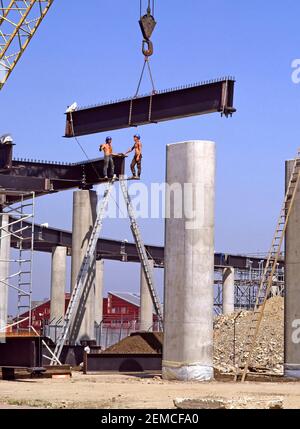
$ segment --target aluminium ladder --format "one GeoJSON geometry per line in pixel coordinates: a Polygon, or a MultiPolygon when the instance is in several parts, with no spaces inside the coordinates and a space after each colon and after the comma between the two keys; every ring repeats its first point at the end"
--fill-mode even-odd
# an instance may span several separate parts
{"type": "MultiPolygon", "coordinates": [[[[23,314],[28,312],[29,321],[28,326],[29,331],[32,323],[32,280],[33,268],[32,270],[33,263],[34,241],[34,221],[35,199],[34,193],[32,193],[32,200],[26,203],[24,200],[24,195],[21,196],[20,206],[16,210],[19,214],[19,227],[16,232],[18,237],[18,255],[19,253],[18,262],[18,302],[17,306],[18,310],[17,317],[17,321],[21,320],[23,314]],[[32,221],[31,225],[26,225],[25,220],[32,217],[32,221]],[[30,214],[27,214],[29,210],[30,214]]],[[[17,329],[18,332],[23,331],[18,324],[17,329]]]]}
{"type": "Polygon", "coordinates": [[[139,256],[142,266],[145,277],[152,300],[154,307],[156,313],[159,319],[159,323],[162,328],[163,318],[163,314],[160,302],[154,285],[154,281],[148,258],[146,249],[142,239],[138,224],[137,224],[135,215],[131,200],[125,181],[124,176],[120,176],[120,184],[121,188],[127,208],[128,213],[130,220],[131,225],[131,229],[136,245],[139,256]]]}
{"type": "Polygon", "coordinates": [[[64,345],[76,314],[77,313],[80,299],[88,283],[89,272],[94,256],[99,235],[103,224],[103,220],[114,180],[109,182],[104,194],[89,241],[79,272],[76,283],[73,289],[65,316],[61,334],[59,336],[50,365],[56,364],[60,357],[64,345]]]}
{"type": "MultiPolygon", "coordinates": [[[[240,364],[242,363],[242,359],[246,354],[246,361],[242,376],[242,382],[244,382],[246,378],[251,358],[253,354],[262,321],[267,300],[270,294],[273,282],[273,279],[280,254],[287,226],[294,203],[300,180],[300,149],[298,149],[297,155],[294,161],[292,172],[289,181],[284,201],[277,224],[271,247],[270,249],[258,292],[254,309],[252,313],[252,318],[249,325],[248,331],[248,335],[245,346],[240,358],[240,364]]],[[[239,365],[235,377],[237,381],[239,365]]]]}
{"type": "MultiPolygon", "coordinates": [[[[96,247],[99,235],[103,224],[103,220],[106,208],[114,181],[113,179],[108,185],[103,197],[101,206],[96,219],[87,248],[77,279],[76,284],[72,292],[68,308],[65,317],[62,332],[59,337],[50,364],[53,365],[59,362],[59,358],[76,314],[78,310],[78,304],[81,297],[87,287],[88,279],[88,274],[96,247]]],[[[160,325],[162,325],[163,321],[162,311],[159,299],[155,289],[154,282],[147,255],[146,249],[142,240],[138,225],[136,221],[135,215],[124,177],[120,175],[120,184],[126,204],[131,224],[131,228],[135,241],[149,290],[157,316],[158,316],[160,325]]]]}
{"type": "Polygon", "coordinates": [[[20,193],[20,202],[5,202],[0,213],[0,246],[4,251],[4,255],[0,256],[0,264],[5,263],[10,263],[11,267],[9,272],[5,273],[5,277],[0,280],[0,287],[2,287],[1,283],[9,289],[14,289],[17,293],[17,305],[16,328],[18,332],[26,330],[30,331],[32,307],[32,272],[34,245],[34,225],[35,195],[34,191],[26,193],[20,193]],[[5,253],[5,240],[15,239],[17,257],[15,254],[11,259],[5,253]],[[4,222],[5,216],[9,218],[4,222]],[[24,322],[28,320],[26,324],[20,322],[24,322]]]}

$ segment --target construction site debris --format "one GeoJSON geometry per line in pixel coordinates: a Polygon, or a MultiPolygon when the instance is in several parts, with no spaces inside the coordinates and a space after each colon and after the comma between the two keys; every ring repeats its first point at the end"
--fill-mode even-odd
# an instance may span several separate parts
{"type": "Polygon", "coordinates": [[[174,404],[176,408],[183,409],[283,409],[283,398],[279,397],[271,397],[259,398],[254,396],[252,397],[245,397],[242,399],[229,399],[212,397],[195,399],[175,399],[174,404]]]}
{"type": "MultiPolygon", "coordinates": [[[[283,297],[273,297],[267,301],[260,331],[249,370],[258,373],[269,373],[278,375],[283,373],[283,365],[284,303],[283,297]]],[[[214,367],[220,373],[231,373],[235,372],[246,342],[251,315],[251,311],[241,311],[239,314],[235,313],[231,315],[219,316],[214,320],[214,367]]],[[[159,332],[142,332],[133,334],[105,350],[103,353],[126,353],[130,354],[145,353],[162,353],[163,334],[159,332]]],[[[241,367],[245,364],[242,360],[241,367]]],[[[247,355],[243,357],[246,359],[247,355]]]]}
{"type": "MultiPolygon", "coordinates": [[[[284,328],[284,299],[281,297],[273,297],[267,301],[261,326],[257,341],[253,353],[251,363],[249,367],[249,371],[262,372],[268,371],[277,374],[283,373],[284,346],[283,342],[284,328]]],[[[235,371],[236,365],[241,364],[240,367],[244,366],[247,355],[246,353],[243,361],[239,363],[240,357],[243,352],[249,331],[249,324],[251,320],[251,312],[247,311],[242,311],[237,318],[237,313],[230,315],[216,317],[214,324],[214,365],[220,372],[227,373],[235,371]]]]}

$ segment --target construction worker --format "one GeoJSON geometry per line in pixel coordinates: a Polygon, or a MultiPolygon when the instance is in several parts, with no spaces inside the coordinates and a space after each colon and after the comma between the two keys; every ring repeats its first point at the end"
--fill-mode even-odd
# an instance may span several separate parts
{"type": "Polygon", "coordinates": [[[124,154],[126,155],[134,150],[134,157],[130,165],[131,170],[132,174],[132,178],[135,179],[140,178],[141,172],[142,151],[142,144],[140,140],[140,135],[136,133],[133,137],[134,141],[134,145],[124,154]],[[137,165],[137,176],[136,173],[135,166],[137,165]]]}
{"type": "Polygon", "coordinates": [[[103,171],[104,179],[108,179],[108,167],[110,164],[111,174],[113,179],[117,178],[116,177],[114,173],[114,165],[113,156],[116,154],[113,154],[112,143],[112,139],[109,135],[106,139],[104,144],[100,145],[99,150],[104,152],[104,164],[103,171]]]}

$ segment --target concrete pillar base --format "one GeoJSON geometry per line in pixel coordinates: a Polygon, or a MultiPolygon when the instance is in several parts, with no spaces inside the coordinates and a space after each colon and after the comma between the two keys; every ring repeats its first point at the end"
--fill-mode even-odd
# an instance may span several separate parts
{"type": "Polygon", "coordinates": [[[165,197],[166,218],[165,223],[165,277],[164,300],[164,334],[162,374],[164,379],[170,380],[193,381],[208,381],[213,379],[213,295],[214,273],[214,206],[215,184],[215,143],[208,141],[189,141],[167,146],[167,168],[166,179],[169,189],[165,197]],[[172,187],[175,192],[169,192],[172,187]]]}
{"type": "MultiPolygon", "coordinates": [[[[300,305],[300,219],[300,190],[298,189],[296,195],[293,208],[292,208],[285,236],[285,276],[284,329],[284,339],[285,375],[300,378],[300,358],[299,335],[300,305]]],[[[286,165],[286,188],[290,179],[294,161],[288,161],[286,165]]]]}
{"type": "Polygon", "coordinates": [[[0,230],[0,234],[2,237],[0,241],[0,331],[0,343],[5,341],[6,334],[4,330],[7,324],[8,304],[8,300],[9,288],[6,283],[9,283],[8,278],[9,274],[9,270],[10,248],[11,238],[8,234],[9,215],[2,213],[0,219],[2,230],[0,230]]]}
{"type": "Polygon", "coordinates": [[[50,319],[53,325],[60,321],[61,325],[63,322],[65,311],[65,297],[66,275],[66,265],[67,251],[66,247],[58,246],[52,249],[51,281],[50,308],[50,319]]]}
{"type": "Polygon", "coordinates": [[[235,276],[235,272],[234,268],[230,267],[224,269],[223,274],[223,300],[222,305],[223,315],[228,315],[234,313],[235,307],[235,282],[234,284],[235,276]]]}
{"type": "MultiPolygon", "coordinates": [[[[141,264],[140,285],[140,325],[139,330],[144,331],[151,332],[153,329],[153,305],[151,295],[149,291],[148,285],[143,271],[142,265],[141,264]]],[[[154,260],[148,260],[149,264],[152,274],[154,269],[154,260]]]]}
{"type": "Polygon", "coordinates": [[[212,381],[214,378],[214,372],[213,367],[209,366],[204,366],[199,363],[189,364],[191,365],[178,364],[178,365],[166,362],[165,364],[163,361],[162,373],[162,377],[166,380],[189,381],[199,381],[197,382],[212,381]]]}
{"type": "Polygon", "coordinates": [[[95,324],[100,325],[102,321],[103,317],[103,292],[104,270],[104,261],[102,260],[97,260],[96,263],[96,276],[95,297],[95,324]]]}
{"type": "Polygon", "coordinates": [[[286,377],[290,377],[300,379],[300,365],[286,364],[284,366],[284,376],[286,377]]]}
{"type": "MultiPolygon", "coordinates": [[[[71,290],[75,286],[80,268],[86,251],[97,214],[96,208],[97,206],[97,193],[94,191],[84,190],[74,191],[73,198],[73,214],[72,237],[71,281],[71,290]]],[[[91,262],[88,274],[87,286],[84,294],[81,295],[79,303],[80,309],[80,315],[74,321],[70,334],[70,344],[80,344],[81,341],[91,340],[95,340],[95,331],[94,327],[95,319],[95,282],[96,260],[94,257],[91,262]]]]}

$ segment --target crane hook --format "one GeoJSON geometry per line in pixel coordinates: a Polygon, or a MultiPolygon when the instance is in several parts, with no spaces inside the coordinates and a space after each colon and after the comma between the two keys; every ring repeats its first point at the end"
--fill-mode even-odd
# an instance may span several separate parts
{"type": "Polygon", "coordinates": [[[149,5],[147,9],[147,14],[146,14],[140,18],[139,23],[142,33],[144,38],[142,47],[142,51],[145,57],[150,57],[153,53],[153,44],[150,40],[151,37],[157,23],[151,13],[151,9],[149,5]],[[147,45],[147,49],[145,49],[145,45],[147,45]]]}
{"type": "Polygon", "coordinates": [[[143,40],[142,45],[142,49],[143,55],[147,58],[153,55],[154,50],[153,49],[153,43],[149,40],[143,40]]]}

